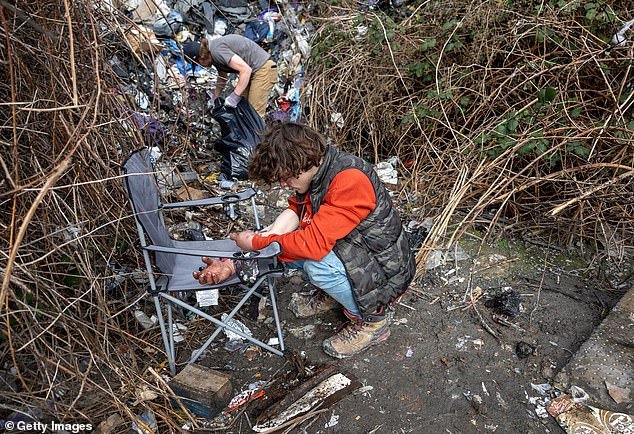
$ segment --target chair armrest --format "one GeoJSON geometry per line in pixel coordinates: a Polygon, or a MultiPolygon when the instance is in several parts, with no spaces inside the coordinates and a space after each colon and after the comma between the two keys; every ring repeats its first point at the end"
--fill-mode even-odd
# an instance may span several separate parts
{"type": "Polygon", "coordinates": [[[161,205],[162,209],[189,207],[200,206],[221,205],[239,202],[252,198],[256,193],[253,188],[249,188],[237,193],[231,193],[221,196],[213,197],[197,200],[186,201],[170,203],[161,205]]]}
{"type": "Polygon", "coordinates": [[[191,256],[200,256],[224,258],[243,259],[265,259],[275,257],[281,253],[281,247],[278,242],[274,242],[260,250],[256,250],[257,254],[255,257],[245,258],[239,258],[240,250],[232,251],[205,250],[195,249],[187,249],[149,245],[141,248],[145,250],[156,252],[165,253],[179,254],[191,256]]]}

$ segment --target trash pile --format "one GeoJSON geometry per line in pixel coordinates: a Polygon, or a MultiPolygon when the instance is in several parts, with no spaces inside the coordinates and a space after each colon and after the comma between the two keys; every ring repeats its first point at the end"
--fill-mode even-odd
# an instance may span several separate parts
{"type": "MultiPolygon", "coordinates": [[[[307,42],[313,29],[303,18],[304,4],[277,1],[274,7],[262,1],[259,9],[246,0],[225,0],[217,2],[202,0],[128,0],[115,7],[113,2],[100,2],[103,36],[106,40],[104,67],[110,71],[114,81],[108,89],[117,105],[119,127],[137,144],[150,148],[161,193],[177,200],[193,200],[223,194],[223,190],[236,190],[247,177],[248,161],[259,138],[257,133],[264,129],[264,122],[245,99],[233,110],[225,110],[222,98],[213,98],[217,75],[215,67],[204,68],[194,61],[196,44],[205,38],[209,41],[230,34],[240,34],[262,46],[277,64],[278,80],[270,97],[266,119],[293,121],[303,119],[305,108],[303,103],[310,91],[304,84],[305,69],[311,51],[307,42]]],[[[167,226],[173,239],[202,240],[217,237],[224,230],[219,226],[227,219],[242,224],[238,219],[245,214],[232,204],[227,206],[219,223],[214,221],[219,216],[201,212],[173,213],[167,226]]],[[[125,277],[133,277],[132,273],[113,273],[107,269],[109,291],[122,284],[125,277]]],[[[122,261],[118,269],[135,267],[122,261]]],[[[120,159],[126,153],[120,148],[120,159]]]]}
{"type": "MultiPolygon", "coordinates": [[[[140,144],[155,148],[177,165],[187,161],[209,161],[217,150],[223,158],[217,181],[225,188],[232,189],[234,181],[246,178],[246,165],[259,131],[265,126],[246,103],[240,104],[238,113],[224,110],[220,100],[213,104],[213,91],[218,77],[214,67],[204,68],[192,60],[198,56],[198,43],[204,39],[208,41],[230,34],[240,34],[257,43],[270,53],[277,65],[278,81],[271,96],[266,119],[293,121],[303,119],[305,108],[303,104],[310,91],[304,84],[305,69],[310,53],[308,40],[313,30],[301,17],[305,8],[301,3],[277,2],[274,7],[262,1],[259,9],[246,0],[224,0],[217,2],[202,0],[128,0],[116,9],[112,3],[102,2],[99,7],[104,16],[103,32],[112,43],[106,46],[105,67],[110,69],[117,82],[108,91],[112,93],[119,105],[122,127],[140,144]]],[[[209,175],[219,168],[210,166],[204,176],[209,175]]]]}

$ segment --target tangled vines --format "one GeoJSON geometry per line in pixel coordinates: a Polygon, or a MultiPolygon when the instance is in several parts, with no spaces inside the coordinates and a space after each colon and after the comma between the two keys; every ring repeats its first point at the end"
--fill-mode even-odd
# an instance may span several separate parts
{"type": "MultiPolygon", "coordinates": [[[[360,9],[358,3],[334,7],[320,1],[306,92],[311,123],[327,131],[334,141],[374,162],[397,154],[403,181],[400,198],[413,219],[433,215],[436,222],[426,244],[429,249],[445,235],[457,238],[486,211],[494,211],[490,224],[501,223],[507,231],[535,235],[555,229],[565,244],[590,241],[621,258],[632,245],[634,204],[632,43],[616,47],[607,41],[634,12],[629,2],[586,3],[553,0],[506,7],[503,2],[473,1],[411,2],[409,16],[360,9]],[[338,125],[332,113],[340,113],[343,125],[338,125]]],[[[137,132],[121,125],[122,96],[107,60],[114,53],[131,53],[120,30],[130,23],[88,0],[10,2],[0,0],[2,94],[0,164],[1,324],[1,378],[14,384],[1,390],[0,417],[15,411],[54,417],[56,421],[97,423],[116,413],[135,421],[145,397],[154,396],[151,405],[160,425],[177,429],[187,412],[175,413],[164,392],[167,387],[156,367],[165,361],[156,332],[139,330],[129,311],[139,295],[123,286],[109,292],[112,272],[107,265],[114,259],[135,256],[136,234],[121,184],[120,160],[142,141],[137,132]]]]}
{"type": "MultiPolygon", "coordinates": [[[[106,48],[116,51],[117,45],[103,39],[114,17],[91,8],[89,1],[56,1],[40,0],[12,5],[2,1],[0,7],[3,41],[0,52],[2,76],[2,129],[0,198],[1,250],[0,268],[3,276],[0,298],[2,306],[0,345],[3,383],[13,382],[11,389],[3,386],[0,413],[4,419],[14,411],[32,414],[36,419],[51,417],[57,422],[97,423],[116,411],[135,420],[135,414],[127,401],[139,395],[139,390],[164,390],[164,380],[138,360],[137,352],[151,358],[159,352],[154,340],[136,331],[128,313],[133,300],[124,300],[125,288],[108,293],[109,261],[129,255],[136,242],[129,210],[121,185],[120,160],[141,142],[120,126],[121,111],[112,88],[117,80],[104,65],[106,48]]],[[[165,397],[155,408],[159,419],[170,425],[175,424],[165,397]]]]}
{"type": "Polygon", "coordinates": [[[361,10],[355,4],[324,14],[313,48],[312,123],[326,126],[336,141],[376,162],[395,154],[399,157],[406,191],[414,192],[423,214],[437,218],[427,248],[448,233],[456,239],[487,210],[496,211],[492,223],[501,223],[510,232],[536,238],[555,229],[559,243],[575,247],[594,246],[621,260],[634,234],[634,160],[633,123],[634,87],[632,80],[633,43],[618,47],[608,41],[634,13],[628,2],[596,3],[568,2],[525,2],[512,8],[501,2],[473,1],[469,2],[420,2],[410,7],[410,16],[361,10]],[[332,113],[340,113],[345,125],[333,123],[332,113]]]}

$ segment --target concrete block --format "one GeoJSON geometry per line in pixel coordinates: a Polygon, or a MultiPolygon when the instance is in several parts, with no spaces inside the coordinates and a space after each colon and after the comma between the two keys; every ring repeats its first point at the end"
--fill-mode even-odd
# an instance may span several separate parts
{"type": "Polygon", "coordinates": [[[169,385],[172,390],[180,399],[188,410],[203,417],[212,418],[223,409],[232,396],[232,390],[231,377],[227,374],[199,365],[191,364],[176,375],[169,385]]]}

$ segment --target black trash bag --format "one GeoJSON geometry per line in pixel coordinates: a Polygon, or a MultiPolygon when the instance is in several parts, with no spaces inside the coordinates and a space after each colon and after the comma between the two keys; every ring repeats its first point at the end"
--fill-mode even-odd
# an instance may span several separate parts
{"type": "Polygon", "coordinates": [[[485,305],[486,307],[491,308],[497,313],[510,316],[511,317],[518,315],[520,311],[521,295],[512,290],[510,291],[505,291],[494,296],[493,298],[486,300],[485,305]]]}
{"type": "Polygon", "coordinates": [[[247,179],[249,163],[255,147],[260,141],[259,133],[264,130],[265,125],[263,120],[247,100],[243,97],[235,109],[224,107],[224,99],[219,97],[215,99],[212,117],[220,124],[222,137],[215,142],[215,148],[222,156],[221,171],[228,179],[235,178],[241,180],[247,179]]]}

